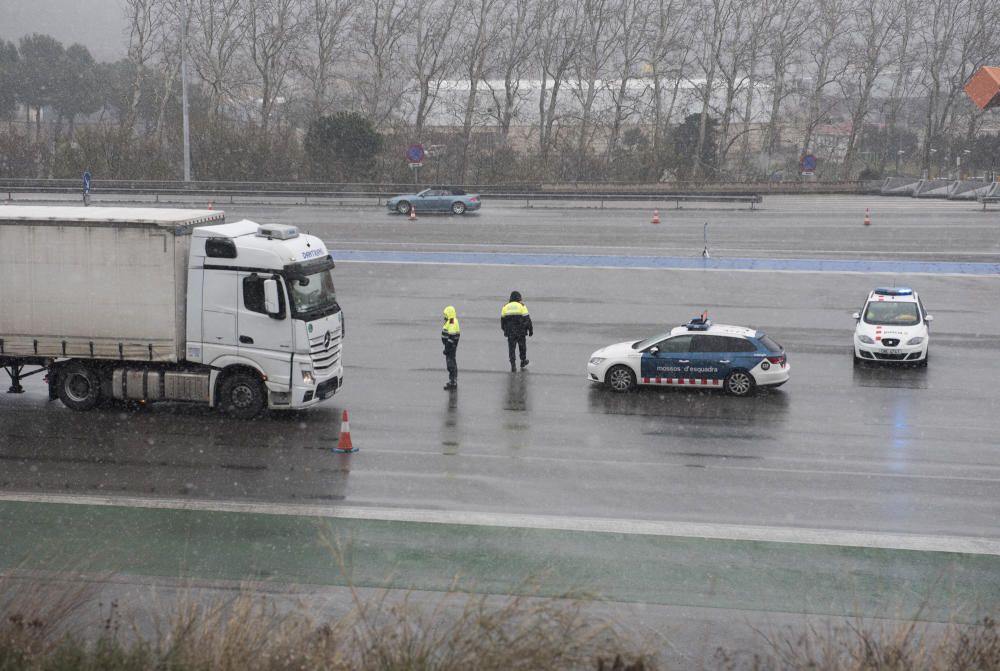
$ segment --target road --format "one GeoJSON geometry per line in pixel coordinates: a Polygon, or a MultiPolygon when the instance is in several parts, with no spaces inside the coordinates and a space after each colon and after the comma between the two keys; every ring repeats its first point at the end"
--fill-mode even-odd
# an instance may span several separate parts
{"type": "MultiPolygon", "coordinates": [[[[0,551],[0,566],[75,551],[99,568],[134,575],[233,580],[249,575],[287,583],[339,585],[348,580],[316,541],[318,528],[352,538],[355,583],[435,591],[461,573],[468,589],[503,593],[528,576],[544,576],[542,594],[587,587],[615,602],[663,606],[672,625],[690,617],[690,608],[718,609],[714,613],[913,615],[935,620],[974,619],[996,606],[1000,592],[1000,460],[997,447],[1000,357],[1000,220],[975,204],[841,196],[767,198],[759,211],[700,206],[661,210],[662,224],[650,224],[650,210],[628,207],[524,208],[498,202],[466,217],[420,215],[416,223],[372,208],[241,204],[226,207],[227,218],[293,223],[325,239],[337,260],[338,292],[347,317],[346,386],[329,404],[313,410],[240,424],[199,408],[176,404],[75,414],[48,400],[41,382],[32,377],[24,395],[0,397],[0,513],[11,536],[0,551]],[[663,332],[706,309],[715,322],[759,326],[784,345],[793,371],[787,386],[746,399],[682,390],[645,390],[621,396],[586,382],[585,363],[601,345],[663,332]],[[913,285],[935,318],[928,369],[853,368],[850,351],[851,317],[873,285],[913,285]],[[510,374],[497,314],[512,289],[521,291],[536,323],[527,370],[510,374]],[[438,335],[441,308],[456,305],[462,326],[458,392],[448,393],[438,335]],[[333,454],[345,408],[358,454],[333,454]],[[872,211],[872,226],[861,225],[866,206],[872,211]],[[707,221],[709,260],[702,260],[707,221]]],[[[698,657],[721,631],[708,626],[680,654],[698,657]]],[[[727,617],[697,616],[698,627],[727,617]]]]}

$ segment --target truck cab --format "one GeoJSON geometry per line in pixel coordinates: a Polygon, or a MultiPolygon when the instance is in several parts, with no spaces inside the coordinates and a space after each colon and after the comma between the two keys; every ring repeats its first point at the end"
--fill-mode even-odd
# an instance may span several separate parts
{"type": "Polygon", "coordinates": [[[210,367],[209,385],[212,405],[221,404],[232,414],[257,414],[263,405],[272,409],[309,407],[333,395],[343,385],[342,346],[344,319],[336,295],[332,272],[335,265],[323,242],[314,236],[301,234],[295,226],[257,223],[246,220],[233,223],[193,228],[187,279],[186,361],[210,367]]]}

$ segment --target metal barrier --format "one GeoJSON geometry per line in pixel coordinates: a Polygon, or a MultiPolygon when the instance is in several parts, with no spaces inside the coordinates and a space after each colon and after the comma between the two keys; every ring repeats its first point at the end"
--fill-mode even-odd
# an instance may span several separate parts
{"type": "MultiPolygon", "coordinates": [[[[340,184],[293,182],[200,182],[101,180],[93,182],[92,193],[101,194],[153,196],[154,202],[165,196],[194,196],[207,198],[214,202],[224,202],[227,198],[232,205],[236,197],[290,198],[301,197],[307,205],[310,198],[345,201],[351,199],[375,199],[378,205],[394,196],[419,190],[413,184],[340,184]]],[[[632,187],[623,192],[588,190],[543,190],[540,184],[505,184],[462,187],[471,193],[478,193],[485,199],[525,201],[527,207],[532,207],[532,201],[597,201],[602,209],[607,202],[673,202],[678,210],[684,202],[744,203],[753,209],[764,200],[759,193],[692,192],[676,193],[632,187]]],[[[0,192],[7,192],[7,200],[13,200],[14,193],[59,194],[81,194],[80,181],[73,179],[0,179],[0,192]]]]}

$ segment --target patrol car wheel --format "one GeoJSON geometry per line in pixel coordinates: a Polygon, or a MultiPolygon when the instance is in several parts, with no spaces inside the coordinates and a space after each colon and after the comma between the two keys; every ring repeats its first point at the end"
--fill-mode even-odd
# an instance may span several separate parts
{"type": "Polygon", "coordinates": [[[737,370],[730,373],[725,380],[724,386],[726,391],[732,395],[741,397],[746,396],[753,392],[755,385],[754,379],[748,371],[742,370],[737,370]]]}
{"type": "Polygon", "coordinates": [[[636,375],[629,366],[619,365],[611,368],[606,375],[606,383],[614,392],[624,393],[633,390],[636,386],[636,375]]]}
{"type": "Polygon", "coordinates": [[[465,213],[466,207],[464,203],[459,201],[453,203],[451,207],[452,213],[456,215],[461,215],[465,213]]]}
{"type": "Polygon", "coordinates": [[[916,363],[917,367],[919,367],[923,368],[927,367],[929,359],[929,350],[925,353],[925,357],[921,360],[916,363]]]}
{"type": "Polygon", "coordinates": [[[411,204],[407,201],[399,201],[396,206],[396,211],[400,214],[405,215],[409,213],[411,208],[411,204]]]}

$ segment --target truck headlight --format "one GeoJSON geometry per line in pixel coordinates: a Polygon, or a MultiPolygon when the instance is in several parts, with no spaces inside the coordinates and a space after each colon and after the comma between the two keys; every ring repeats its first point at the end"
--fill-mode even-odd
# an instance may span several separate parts
{"type": "Polygon", "coordinates": [[[312,371],[304,370],[302,373],[302,377],[303,383],[307,385],[311,385],[315,383],[315,379],[312,371]]]}
{"type": "Polygon", "coordinates": [[[858,336],[858,340],[862,343],[867,344],[874,344],[874,340],[869,336],[863,334],[858,336]]]}
{"type": "Polygon", "coordinates": [[[914,337],[910,339],[909,339],[906,344],[909,345],[917,345],[922,343],[924,339],[923,337],[914,337]]]}
{"type": "Polygon", "coordinates": [[[592,357],[589,361],[590,365],[595,365],[595,366],[599,365],[605,361],[605,358],[599,357],[592,357]]]}

